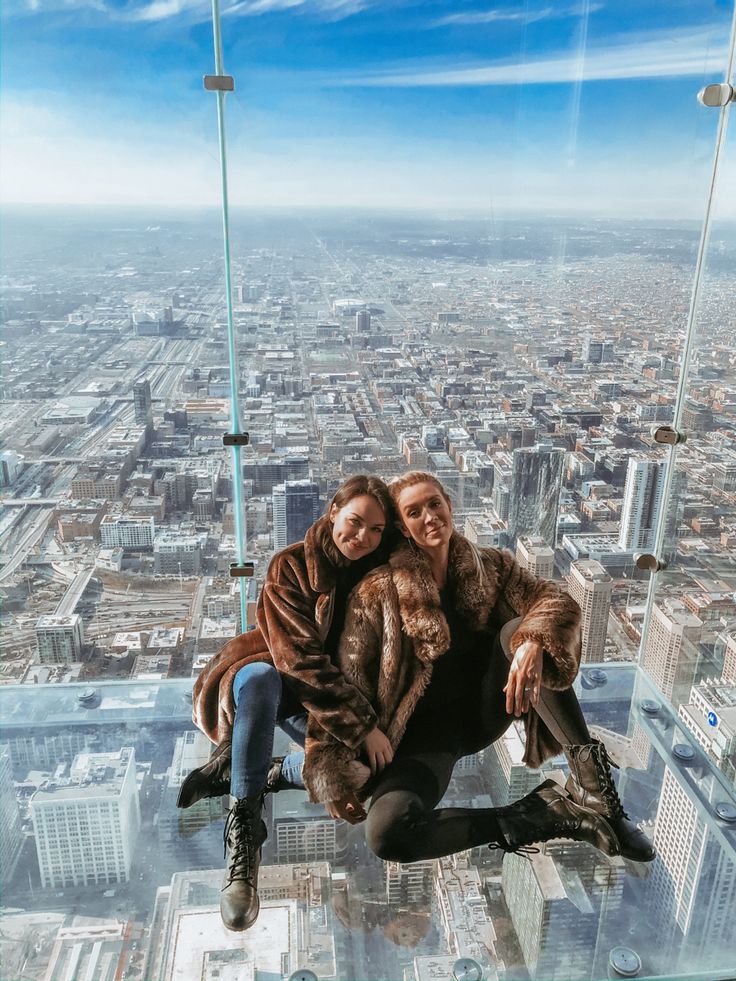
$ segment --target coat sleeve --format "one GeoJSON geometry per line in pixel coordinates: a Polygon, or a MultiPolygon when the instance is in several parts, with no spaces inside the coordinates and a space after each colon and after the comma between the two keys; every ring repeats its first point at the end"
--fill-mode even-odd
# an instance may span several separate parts
{"type": "MultiPolygon", "coordinates": [[[[511,615],[524,617],[511,639],[511,649],[513,653],[527,640],[537,641],[544,646],[542,685],[552,690],[563,690],[571,686],[577,674],[581,656],[581,614],[579,606],[558,583],[537,578],[522,568],[510,553],[500,552],[500,560],[498,605],[510,607],[511,615]]],[[[511,616],[503,616],[507,621],[511,616]]]]}
{"type": "Polygon", "coordinates": [[[258,611],[258,619],[277,670],[289,678],[293,692],[318,725],[348,747],[356,748],[376,725],[376,715],[365,696],[347,680],[325,651],[315,620],[314,611],[305,599],[305,594],[297,576],[287,563],[282,563],[278,577],[273,580],[267,579],[262,591],[258,611]]]}
{"type": "MultiPolygon", "coordinates": [[[[361,792],[370,776],[370,769],[358,760],[358,750],[337,741],[332,734],[309,718],[305,750],[304,782],[313,802],[326,802],[340,799],[350,793],[362,796],[361,792]]],[[[344,676],[369,702],[376,702],[381,644],[381,609],[367,601],[368,586],[361,583],[353,592],[348,603],[344,628],[340,638],[338,662],[344,676]]]]}

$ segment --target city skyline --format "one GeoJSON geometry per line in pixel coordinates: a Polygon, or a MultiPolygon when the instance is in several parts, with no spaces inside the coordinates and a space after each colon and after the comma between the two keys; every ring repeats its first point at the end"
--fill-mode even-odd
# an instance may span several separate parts
{"type": "MultiPolygon", "coordinates": [[[[701,10],[684,3],[611,4],[593,0],[559,5],[396,3],[344,0],[261,0],[222,5],[226,69],[237,81],[227,109],[231,200],[235,204],[344,206],[472,209],[491,216],[506,210],[698,219],[705,205],[718,113],[698,105],[695,96],[704,83],[724,80],[731,8],[724,0],[701,10]]],[[[6,202],[101,204],[215,205],[219,197],[214,104],[201,87],[201,77],[214,71],[209,4],[184,0],[121,3],[24,0],[4,7],[3,110],[6,202]],[[98,70],[106,84],[91,85],[88,78],[98,70]],[[24,66],[34,63],[32,80],[24,66]]],[[[723,179],[715,201],[718,216],[736,218],[736,191],[723,179]]],[[[736,143],[732,132],[725,156],[733,160],[736,143]]]]}

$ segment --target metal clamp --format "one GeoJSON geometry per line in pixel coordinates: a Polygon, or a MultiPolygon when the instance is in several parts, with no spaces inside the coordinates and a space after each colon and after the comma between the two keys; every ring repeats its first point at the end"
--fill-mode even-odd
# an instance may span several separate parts
{"type": "Polygon", "coordinates": [[[249,433],[229,433],[223,435],[223,445],[227,447],[230,446],[244,446],[249,445],[249,433]]]}
{"type": "Polygon", "coordinates": [[[669,426],[659,426],[653,428],[651,432],[655,442],[659,444],[674,445],[685,442],[687,438],[686,434],[669,426]]]}
{"type": "Polygon", "coordinates": [[[255,574],[255,563],[251,561],[241,564],[235,563],[231,563],[229,567],[229,573],[232,578],[252,578],[255,574]]]}
{"type": "Polygon", "coordinates": [[[227,75],[205,75],[203,78],[204,89],[208,91],[216,91],[233,92],[235,87],[233,76],[227,75]]]}
{"type": "Polygon", "coordinates": [[[666,568],[666,563],[660,560],[654,555],[650,553],[634,553],[634,561],[636,568],[642,571],[657,572],[666,568]]]}
{"type": "Polygon", "coordinates": [[[720,108],[727,106],[729,102],[736,101],[736,90],[728,82],[711,84],[703,88],[698,94],[698,99],[701,104],[707,107],[720,108]]]}

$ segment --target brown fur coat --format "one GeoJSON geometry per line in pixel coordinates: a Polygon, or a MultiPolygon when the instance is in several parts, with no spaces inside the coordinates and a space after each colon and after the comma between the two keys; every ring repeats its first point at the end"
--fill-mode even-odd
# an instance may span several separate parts
{"type": "Polygon", "coordinates": [[[196,681],[193,691],[193,721],[216,745],[231,738],[235,709],[232,688],[235,676],[239,669],[249,663],[260,661],[274,664],[293,693],[319,726],[348,747],[357,747],[376,723],[376,716],[365,696],[348,682],[323,648],[332,622],[336,583],[340,571],[327,557],[319,544],[319,532],[326,518],[322,518],[309,529],[304,541],[290,546],[276,554],[271,561],[257,605],[257,628],[234,638],[208,663],[196,681]]]}
{"type": "MultiPolygon", "coordinates": [[[[440,595],[426,558],[411,542],[404,542],[395,549],[387,564],[365,577],[352,592],[337,660],[345,678],[357,688],[375,708],[379,726],[396,749],[417,704],[430,682],[434,663],[450,646],[449,628],[441,608],[440,595]]],[[[485,573],[480,583],[474,550],[468,540],[455,531],[450,542],[448,584],[452,585],[458,611],[472,630],[489,632],[488,650],[490,655],[493,638],[503,625],[521,614],[523,621],[510,640],[512,653],[526,640],[536,640],[545,647],[542,684],[555,691],[569,688],[577,673],[581,653],[580,608],[555,582],[540,580],[523,570],[510,553],[488,548],[477,549],[485,573]]],[[[352,790],[365,798],[368,770],[357,758],[357,751],[336,741],[311,718],[308,723],[304,779],[313,801],[337,800],[352,790]]],[[[560,746],[533,709],[524,718],[526,730],[525,762],[534,768],[560,751],[560,746]]]]}

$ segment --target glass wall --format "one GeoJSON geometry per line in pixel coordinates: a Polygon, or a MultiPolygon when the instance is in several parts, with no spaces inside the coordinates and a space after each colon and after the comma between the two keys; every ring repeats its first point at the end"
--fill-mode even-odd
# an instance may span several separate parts
{"type": "MultiPolygon", "coordinates": [[[[0,671],[3,903],[2,960],[7,976],[167,979],[285,976],[302,969],[334,979],[526,978],[729,977],[734,971],[736,716],[736,440],[734,359],[736,207],[729,175],[736,161],[726,110],[699,104],[698,90],[728,77],[733,4],[507,5],[303,1],[299,3],[238,3],[223,7],[224,70],[236,78],[226,102],[237,389],[248,439],[237,476],[221,437],[232,429],[215,102],[200,80],[214,71],[210,10],[195,3],[16,5],[4,12],[5,199],[3,204],[0,561],[4,642],[0,671]],[[333,821],[296,791],[269,797],[258,926],[242,936],[223,930],[218,913],[225,797],[176,811],[180,781],[210,750],[190,724],[192,679],[241,627],[233,485],[246,497],[247,627],[255,625],[255,599],[273,552],[299,539],[344,479],[354,474],[429,469],[448,487],[458,529],[479,546],[510,548],[525,569],[563,581],[583,610],[583,665],[576,687],[589,722],[618,763],[623,804],[654,841],[659,858],[647,866],[604,857],[584,845],[554,843],[530,859],[479,849],[448,859],[403,866],[376,859],[360,828],[333,821]],[[688,437],[675,448],[656,441],[654,431],[671,425],[688,437]],[[712,184],[713,154],[720,140],[720,174],[712,184]]],[[[457,765],[445,803],[501,807],[548,777],[567,779],[563,756],[534,771],[522,766],[523,726],[514,724],[500,741],[457,765]]]]}

